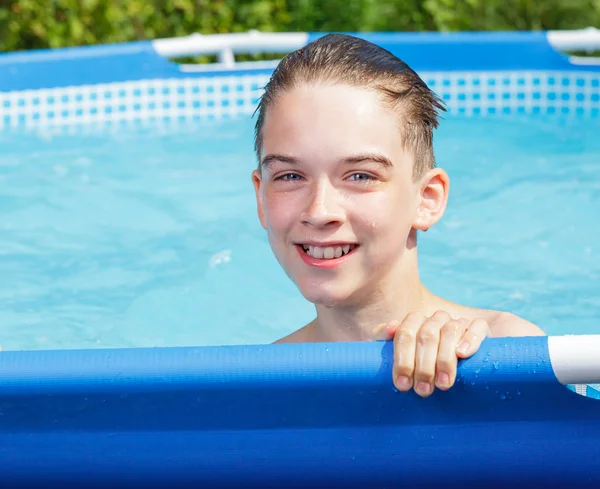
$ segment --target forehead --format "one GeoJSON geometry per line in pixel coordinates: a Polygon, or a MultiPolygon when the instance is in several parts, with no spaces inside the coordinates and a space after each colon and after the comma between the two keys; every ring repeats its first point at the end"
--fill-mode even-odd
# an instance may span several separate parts
{"type": "Polygon", "coordinates": [[[262,132],[262,153],[287,153],[295,157],[343,157],[350,153],[377,151],[385,153],[392,161],[402,151],[401,136],[397,114],[383,103],[380,94],[375,90],[339,84],[303,84],[278,95],[267,111],[262,132]]]}

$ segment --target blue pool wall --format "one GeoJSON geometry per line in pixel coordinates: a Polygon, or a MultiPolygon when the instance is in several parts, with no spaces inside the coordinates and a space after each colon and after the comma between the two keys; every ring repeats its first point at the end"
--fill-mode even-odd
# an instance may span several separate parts
{"type": "MultiPolygon", "coordinates": [[[[271,67],[204,70],[197,72],[185,70],[178,64],[158,55],[151,41],[0,54],[0,128],[86,125],[96,123],[155,121],[185,121],[251,115],[272,72],[271,67]]],[[[567,56],[552,49],[544,32],[512,32],[508,33],[386,33],[356,34],[386,48],[408,63],[445,102],[451,114],[485,116],[520,114],[600,116],[600,66],[573,65],[567,56]]],[[[309,42],[324,34],[312,34],[307,37],[309,42]]]]}

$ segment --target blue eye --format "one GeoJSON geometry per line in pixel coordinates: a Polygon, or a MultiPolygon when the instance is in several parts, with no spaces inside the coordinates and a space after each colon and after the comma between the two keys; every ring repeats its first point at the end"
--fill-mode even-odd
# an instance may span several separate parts
{"type": "Polygon", "coordinates": [[[354,181],[368,181],[376,179],[373,176],[366,173],[353,173],[355,174],[350,175],[350,179],[354,181]]]}
{"type": "Polygon", "coordinates": [[[275,178],[275,180],[290,181],[296,181],[301,179],[302,177],[299,175],[295,173],[286,173],[275,178]]]}

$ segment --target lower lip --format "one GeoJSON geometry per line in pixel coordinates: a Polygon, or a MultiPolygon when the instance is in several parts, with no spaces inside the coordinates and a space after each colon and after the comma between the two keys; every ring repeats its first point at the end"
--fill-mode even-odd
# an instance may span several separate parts
{"type": "Polygon", "coordinates": [[[296,245],[297,250],[304,262],[310,266],[317,268],[328,269],[337,267],[344,263],[349,257],[351,257],[358,247],[357,246],[351,251],[347,254],[343,256],[338,258],[328,259],[319,259],[312,257],[306,253],[301,245],[296,245]]]}

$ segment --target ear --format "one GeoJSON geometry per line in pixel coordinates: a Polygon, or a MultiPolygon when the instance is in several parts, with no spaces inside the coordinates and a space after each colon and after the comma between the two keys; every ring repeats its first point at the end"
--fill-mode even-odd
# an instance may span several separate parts
{"type": "Polygon", "coordinates": [[[259,170],[254,170],[252,173],[252,179],[255,191],[256,200],[257,204],[257,210],[258,216],[262,226],[266,229],[266,222],[264,208],[264,202],[262,194],[262,184],[261,175],[259,170]]]}
{"type": "Polygon", "coordinates": [[[414,220],[413,227],[418,230],[426,231],[439,221],[445,212],[449,193],[450,182],[449,177],[445,171],[439,168],[435,168],[427,173],[421,180],[420,185],[420,200],[414,220]]]}

